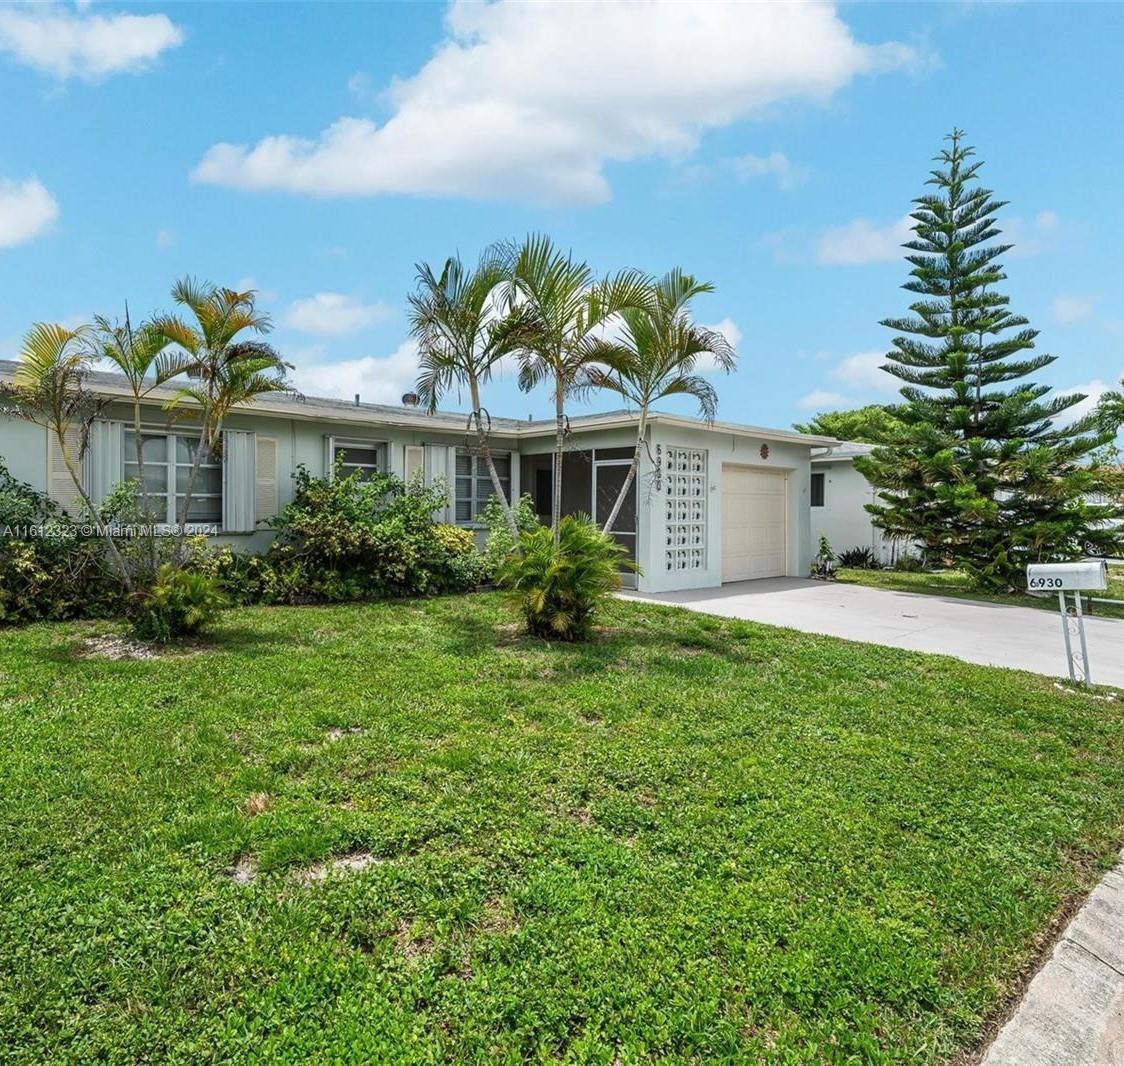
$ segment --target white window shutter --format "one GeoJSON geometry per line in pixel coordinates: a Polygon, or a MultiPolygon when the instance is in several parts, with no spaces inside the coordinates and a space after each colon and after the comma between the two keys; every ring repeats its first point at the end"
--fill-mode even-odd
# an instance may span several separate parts
{"type": "Polygon", "coordinates": [[[419,474],[424,477],[425,457],[425,447],[415,445],[406,445],[404,451],[404,471],[403,480],[409,485],[419,474]]]}
{"type": "Polygon", "coordinates": [[[255,514],[256,522],[260,523],[277,515],[279,508],[277,468],[277,440],[273,438],[258,436],[256,442],[256,471],[255,514]]]}
{"type": "MultiPolygon", "coordinates": [[[[58,439],[53,431],[47,430],[47,494],[67,515],[77,518],[82,508],[82,501],[80,495],[66,466],[58,439]]],[[[81,440],[81,431],[76,427],[71,427],[66,434],[67,449],[81,476],[83,461],[80,456],[81,440]]]]}
{"type": "MultiPolygon", "coordinates": [[[[425,444],[424,449],[424,479],[426,485],[432,485],[440,479],[448,486],[449,492],[452,492],[452,480],[450,476],[450,466],[455,449],[442,445],[435,445],[425,444]]],[[[444,510],[435,513],[435,519],[440,522],[449,522],[451,512],[448,504],[444,510]]]]}
{"type": "Polygon", "coordinates": [[[222,527],[224,532],[239,533],[253,532],[255,527],[256,457],[256,433],[226,429],[223,433],[223,516],[222,527]]]}
{"type": "Polygon", "coordinates": [[[84,483],[94,505],[99,508],[103,505],[111,492],[124,478],[124,423],[96,420],[91,425],[89,443],[83,464],[84,483]]]}

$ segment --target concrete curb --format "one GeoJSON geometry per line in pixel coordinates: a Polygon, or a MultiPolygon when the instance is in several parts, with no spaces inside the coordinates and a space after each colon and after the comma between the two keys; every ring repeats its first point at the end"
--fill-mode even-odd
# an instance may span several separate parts
{"type": "Polygon", "coordinates": [[[1051,957],[1032,980],[1016,1012],[1002,1028],[982,1061],[983,1066],[1124,1066],[1124,860],[1100,882],[1060,937],[1051,957]]]}

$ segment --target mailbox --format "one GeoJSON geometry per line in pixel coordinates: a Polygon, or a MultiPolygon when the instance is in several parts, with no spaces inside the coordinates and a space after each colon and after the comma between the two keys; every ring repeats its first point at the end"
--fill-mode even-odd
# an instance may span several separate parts
{"type": "Polygon", "coordinates": [[[1086,560],[1074,562],[1031,564],[1027,565],[1027,589],[1033,592],[1052,592],[1105,590],[1107,586],[1107,566],[1105,560],[1086,560]]]}

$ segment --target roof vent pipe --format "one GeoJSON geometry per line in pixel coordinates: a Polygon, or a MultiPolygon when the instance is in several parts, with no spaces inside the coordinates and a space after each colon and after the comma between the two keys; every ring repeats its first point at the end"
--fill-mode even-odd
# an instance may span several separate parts
{"type": "Polygon", "coordinates": [[[354,397],[354,403],[356,406],[360,406],[360,394],[356,393],[354,397]]]}

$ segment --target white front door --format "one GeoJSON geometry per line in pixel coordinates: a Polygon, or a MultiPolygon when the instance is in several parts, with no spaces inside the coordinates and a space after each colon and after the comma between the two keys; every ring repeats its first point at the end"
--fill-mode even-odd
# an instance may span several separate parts
{"type": "Polygon", "coordinates": [[[724,465],[722,477],[722,581],[726,582],[769,577],[783,576],[787,570],[786,544],[787,473],[755,468],[724,465]]]}

